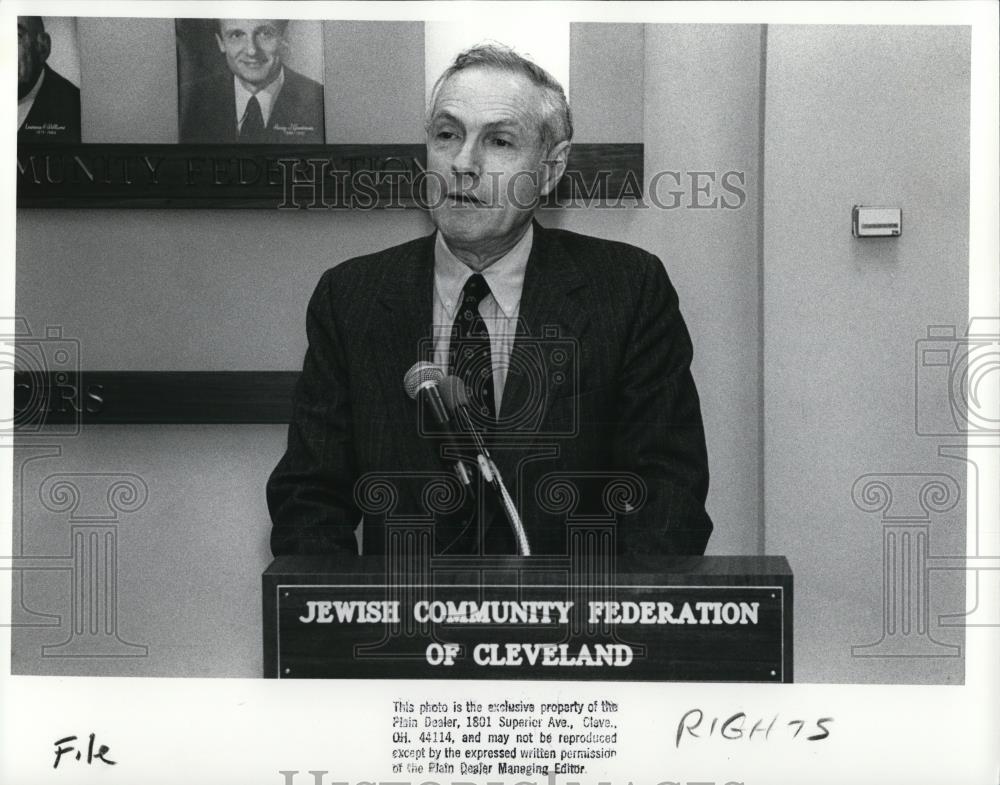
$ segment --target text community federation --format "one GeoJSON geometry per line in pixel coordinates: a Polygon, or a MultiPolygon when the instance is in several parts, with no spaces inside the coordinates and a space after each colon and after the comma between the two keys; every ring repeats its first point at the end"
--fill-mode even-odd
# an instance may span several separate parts
{"type": "MultiPolygon", "coordinates": [[[[714,601],[673,603],[664,601],[590,601],[586,607],[587,624],[633,625],[758,625],[759,603],[714,601]]],[[[465,625],[567,625],[575,603],[568,601],[463,601],[421,600],[411,606],[412,618],[418,623],[465,625]]],[[[629,666],[633,659],[631,646],[621,643],[571,646],[564,643],[480,643],[472,648],[472,659],[478,666],[629,666]]],[[[306,613],[297,619],[303,624],[397,624],[401,622],[401,601],[358,601],[312,600],[306,602],[306,613]]],[[[427,658],[431,665],[452,665],[459,651],[457,644],[434,644],[428,647],[427,658]]]]}
{"type": "MultiPolygon", "coordinates": [[[[679,607],[668,601],[594,601],[589,603],[588,623],[633,624],[754,625],[758,623],[759,602],[682,602],[679,607]]],[[[463,601],[418,601],[412,606],[413,618],[419,623],[478,624],[568,624],[570,612],[575,603],[568,601],[463,601]]],[[[301,623],[400,623],[400,601],[306,601],[307,614],[298,618],[301,623]]]]}

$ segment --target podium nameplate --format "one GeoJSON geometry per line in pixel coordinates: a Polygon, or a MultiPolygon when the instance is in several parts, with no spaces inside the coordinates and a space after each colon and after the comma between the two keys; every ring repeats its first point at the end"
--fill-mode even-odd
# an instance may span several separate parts
{"type": "Polygon", "coordinates": [[[714,557],[744,571],[725,574],[708,557],[685,561],[688,572],[630,572],[620,567],[613,579],[597,583],[580,582],[569,566],[558,568],[554,559],[534,565],[534,559],[509,559],[499,564],[436,566],[420,579],[387,575],[380,569],[314,573],[280,569],[281,558],[264,575],[265,676],[283,678],[420,678],[790,682],[791,678],[791,576],[783,557],[765,559],[780,569],[758,570],[760,558],[714,557]]]}

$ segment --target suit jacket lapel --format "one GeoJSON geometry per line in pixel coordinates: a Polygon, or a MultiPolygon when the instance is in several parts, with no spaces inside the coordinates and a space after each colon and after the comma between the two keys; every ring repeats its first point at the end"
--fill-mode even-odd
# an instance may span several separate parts
{"type": "MultiPolygon", "coordinates": [[[[540,415],[530,419],[544,431],[545,416],[554,398],[573,392],[577,379],[571,374],[561,374],[553,367],[548,350],[567,340],[574,342],[576,349],[590,319],[585,300],[581,295],[589,283],[574,261],[551,233],[535,222],[533,243],[527,266],[519,311],[519,323],[501,403],[500,420],[505,421],[521,412],[540,410],[540,415]],[[543,367],[537,368],[540,359],[543,367]]],[[[577,369],[581,358],[576,357],[577,369]]]]}
{"type": "Polygon", "coordinates": [[[212,110],[216,113],[214,124],[222,130],[219,141],[235,143],[239,141],[238,119],[236,115],[236,109],[235,88],[232,75],[227,72],[221,84],[223,100],[218,102],[212,110]]]}
{"type": "MultiPolygon", "coordinates": [[[[515,340],[501,404],[500,423],[524,417],[514,428],[515,432],[496,440],[493,457],[522,514],[531,509],[524,504],[530,489],[520,487],[521,471],[532,460],[550,460],[558,455],[557,443],[546,435],[552,433],[547,416],[555,398],[577,393],[584,334],[589,323],[591,302],[587,299],[588,280],[580,271],[577,264],[553,235],[535,223],[535,234],[526,272],[519,312],[519,331],[515,340]],[[556,366],[553,350],[561,349],[576,354],[574,363],[556,366]]],[[[500,513],[487,522],[486,528],[508,525],[500,513]]],[[[533,523],[530,517],[524,521],[530,534],[533,523]]]]}
{"type": "Polygon", "coordinates": [[[290,107],[296,103],[294,95],[294,84],[289,69],[285,67],[285,80],[283,85],[272,105],[267,125],[266,130],[272,137],[272,141],[282,141],[274,135],[274,124],[288,125],[291,113],[290,107]]]}
{"type": "Polygon", "coordinates": [[[389,420],[400,425],[400,441],[406,453],[404,465],[415,470],[443,469],[436,457],[437,448],[433,441],[420,435],[417,426],[418,408],[405,392],[402,384],[405,373],[416,361],[433,359],[433,345],[431,337],[431,325],[433,317],[433,248],[434,234],[423,239],[383,268],[376,308],[380,310],[379,340],[371,344],[372,352],[387,352],[388,361],[372,360],[380,368],[382,388],[385,392],[389,420]]]}

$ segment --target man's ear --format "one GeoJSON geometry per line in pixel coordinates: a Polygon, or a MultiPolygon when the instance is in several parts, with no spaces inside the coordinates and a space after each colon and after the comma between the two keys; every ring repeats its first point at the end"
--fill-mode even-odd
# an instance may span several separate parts
{"type": "Polygon", "coordinates": [[[226,50],[224,43],[222,38],[218,32],[216,32],[215,36],[220,53],[225,54],[226,50]]]}
{"type": "Polygon", "coordinates": [[[38,46],[39,54],[43,62],[46,61],[51,52],[51,38],[49,34],[45,32],[41,32],[37,37],[36,41],[38,46]]]}
{"type": "Polygon", "coordinates": [[[566,170],[571,145],[570,141],[563,141],[554,146],[542,160],[542,168],[540,186],[540,196],[544,197],[553,191],[566,170]]]}

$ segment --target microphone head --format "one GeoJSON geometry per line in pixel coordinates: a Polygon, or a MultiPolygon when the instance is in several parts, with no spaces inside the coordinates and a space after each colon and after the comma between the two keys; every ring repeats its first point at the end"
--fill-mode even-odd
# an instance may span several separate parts
{"type": "Polygon", "coordinates": [[[415,363],[406,373],[403,382],[407,395],[412,399],[416,399],[417,393],[421,386],[428,382],[439,383],[444,377],[444,372],[439,366],[429,362],[423,361],[415,363]]]}
{"type": "Polygon", "coordinates": [[[448,375],[443,378],[438,385],[440,394],[449,413],[454,413],[456,409],[463,406],[468,407],[469,401],[466,386],[463,380],[453,375],[448,375]]]}

